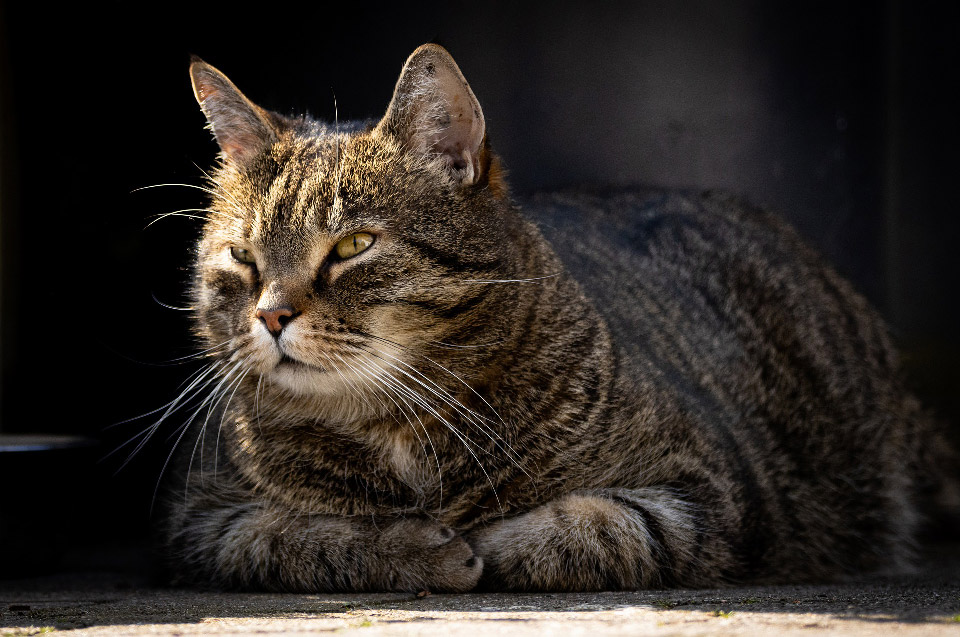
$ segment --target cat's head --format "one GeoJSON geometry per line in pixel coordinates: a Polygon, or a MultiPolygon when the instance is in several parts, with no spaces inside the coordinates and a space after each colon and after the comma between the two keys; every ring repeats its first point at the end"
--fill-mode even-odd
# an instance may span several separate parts
{"type": "Polygon", "coordinates": [[[190,68],[194,91],[221,150],[220,163],[210,177],[212,196],[198,253],[194,290],[198,332],[237,379],[244,373],[303,398],[356,394],[376,382],[416,384],[409,376],[421,360],[442,357],[437,344],[464,348],[496,339],[502,326],[503,295],[481,281],[514,277],[520,258],[514,239],[516,224],[494,155],[488,150],[484,118],[477,100],[451,56],[440,46],[424,45],[407,59],[386,114],[379,123],[368,125],[326,123],[285,117],[262,109],[245,97],[220,71],[197,59],[190,68]]]}

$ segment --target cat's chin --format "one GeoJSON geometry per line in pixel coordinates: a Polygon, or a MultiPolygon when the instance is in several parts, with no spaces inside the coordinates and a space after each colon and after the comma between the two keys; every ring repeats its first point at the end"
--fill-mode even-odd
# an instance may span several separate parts
{"type": "Polygon", "coordinates": [[[299,369],[312,370],[321,373],[326,373],[326,370],[322,366],[305,363],[295,359],[286,354],[283,354],[276,366],[277,368],[288,369],[299,369]]]}
{"type": "Polygon", "coordinates": [[[269,377],[272,382],[281,386],[289,391],[298,395],[309,396],[323,396],[338,393],[340,385],[327,369],[301,362],[284,355],[274,368],[269,373],[269,377]]]}

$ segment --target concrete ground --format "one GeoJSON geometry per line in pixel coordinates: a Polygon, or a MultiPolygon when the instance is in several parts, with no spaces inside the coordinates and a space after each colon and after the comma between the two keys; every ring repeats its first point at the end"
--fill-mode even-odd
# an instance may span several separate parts
{"type": "Polygon", "coordinates": [[[274,635],[304,633],[354,633],[365,636],[388,635],[475,636],[479,634],[556,635],[794,635],[949,635],[960,637],[960,543],[931,550],[917,575],[827,585],[751,587],[703,590],[663,590],[621,593],[416,595],[412,594],[233,594],[158,587],[132,573],[82,572],[0,582],[0,636],[7,637],[70,631],[71,636],[102,635],[274,635]]]}

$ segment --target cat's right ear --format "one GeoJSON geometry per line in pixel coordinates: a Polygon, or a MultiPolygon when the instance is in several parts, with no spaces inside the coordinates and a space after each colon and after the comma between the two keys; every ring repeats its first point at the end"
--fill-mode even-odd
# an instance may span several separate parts
{"type": "Polygon", "coordinates": [[[222,72],[194,56],[190,66],[190,75],[195,96],[208,122],[225,160],[242,166],[270,147],[277,139],[275,124],[269,114],[246,98],[222,72]]]}

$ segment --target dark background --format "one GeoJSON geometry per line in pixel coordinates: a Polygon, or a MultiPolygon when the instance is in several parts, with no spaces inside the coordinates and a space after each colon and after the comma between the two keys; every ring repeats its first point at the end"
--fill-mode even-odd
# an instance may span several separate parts
{"type": "MultiPolygon", "coordinates": [[[[164,307],[185,305],[182,289],[198,222],[174,216],[144,228],[159,213],[202,206],[202,192],[182,187],[135,189],[163,183],[198,184],[217,151],[190,88],[187,70],[190,53],[199,55],[228,74],[251,99],[267,108],[333,119],[335,97],[341,119],[377,117],[384,111],[403,61],[421,42],[438,41],[453,53],[483,106],[491,139],[507,165],[515,193],[575,184],[628,183],[734,190],[782,213],[880,308],[905,352],[905,364],[918,391],[956,431],[960,413],[960,340],[956,320],[958,128],[955,89],[959,59],[957,5],[941,2],[611,1],[586,8],[541,2],[343,4],[323,11],[289,2],[244,9],[241,3],[75,3],[56,6],[37,2],[0,4],[0,284],[0,431],[80,434],[100,439],[100,457],[152,423],[151,418],[122,422],[167,403],[195,366],[163,363],[194,351],[184,312],[164,307]]],[[[55,520],[76,508],[53,483],[93,481],[83,494],[76,530],[62,540],[68,547],[96,540],[110,544],[142,537],[150,523],[150,499],[172,440],[169,425],[128,466],[116,473],[129,448],[65,477],[58,462],[42,463],[18,476],[18,490],[40,485],[36,499],[55,520]]],[[[0,506],[9,521],[23,512],[0,506]]]]}

